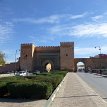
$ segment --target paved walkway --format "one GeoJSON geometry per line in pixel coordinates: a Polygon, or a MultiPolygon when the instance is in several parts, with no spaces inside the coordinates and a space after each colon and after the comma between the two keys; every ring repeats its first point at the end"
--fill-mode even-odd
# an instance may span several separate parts
{"type": "Polygon", "coordinates": [[[60,90],[58,92],[52,104],[51,103],[51,107],[107,107],[107,102],[106,102],[91,88],[77,75],[79,74],[73,73],[68,73],[65,78],[63,85],[62,85],[60,90]]]}
{"type": "Polygon", "coordinates": [[[43,107],[45,104],[47,100],[42,100],[32,101],[22,100],[18,100],[6,99],[8,100],[4,99],[0,99],[0,107],[43,107]]]}

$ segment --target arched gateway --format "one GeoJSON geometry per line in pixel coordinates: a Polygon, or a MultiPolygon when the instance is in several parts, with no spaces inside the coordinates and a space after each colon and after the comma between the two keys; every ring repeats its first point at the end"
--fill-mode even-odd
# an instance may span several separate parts
{"type": "Polygon", "coordinates": [[[20,63],[20,69],[23,70],[34,71],[38,70],[42,72],[43,71],[46,69],[46,64],[50,63],[51,65],[52,70],[66,70],[64,69],[71,71],[73,70],[74,66],[74,42],[62,42],[61,41],[60,46],[35,46],[32,44],[21,44],[21,48],[20,63]]]}
{"type": "Polygon", "coordinates": [[[85,65],[85,71],[88,71],[90,69],[105,69],[106,68],[107,70],[107,58],[97,58],[93,57],[91,58],[75,58],[74,61],[74,71],[77,71],[77,63],[79,62],[83,62],[85,65]]]}

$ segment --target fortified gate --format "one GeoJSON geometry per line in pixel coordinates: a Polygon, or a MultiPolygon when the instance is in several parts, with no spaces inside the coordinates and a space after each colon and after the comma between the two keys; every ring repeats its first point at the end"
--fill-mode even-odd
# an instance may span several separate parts
{"type": "Polygon", "coordinates": [[[19,60],[20,64],[20,69],[23,70],[34,71],[36,70],[45,71],[46,67],[46,66],[49,62],[51,65],[51,69],[54,70],[62,70],[77,71],[77,63],[79,62],[83,62],[85,65],[85,70],[87,71],[89,68],[94,69],[103,69],[101,68],[105,69],[106,68],[107,70],[107,58],[94,58],[96,57],[88,58],[74,58],[74,42],[60,42],[60,46],[35,46],[32,44],[21,44],[21,49],[20,62],[19,60]]]}
{"type": "Polygon", "coordinates": [[[38,70],[42,72],[46,70],[46,66],[47,64],[51,64],[51,69],[54,70],[64,70],[73,71],[77,71],[77,63],[79,62],[83,62],[85,65],[85,70],[88,70],[88,68],[95,69],[107,69],[107,58],[94,58],[96,57],[88,58],[74,58],[74,42],[60,42],[60,46],[35,46],[32,44],[21,44],[21,48],[19,61],[8,64],[5,65],[0,67],[0,72],[7,72],[19,70],[35,71],[38,70]]]}
{"type": "Polygon", "coordinates": [[[71,71],[73,71],[74,65],[74,42],[62,42],[61,41],[60,46],[35,46],[32,44],[21,44],[21,48],[20,63],[20,69],[23,70],[33,71],[37,70],[41,71],[45,71],[46,67],[47,64],[50,63],[52,68],[50,69],[55,70],[66,70],[64,69],[71,71]]]}

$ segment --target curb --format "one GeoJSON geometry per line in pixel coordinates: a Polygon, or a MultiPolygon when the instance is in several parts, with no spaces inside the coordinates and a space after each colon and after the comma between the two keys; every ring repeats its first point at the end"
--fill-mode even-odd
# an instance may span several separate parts
{"type": "Polygon", "coordinates": [[[47,101],[44,107],[50,107],[50,106],[54,100],[57,93],[61,87],[64,82],[65,78],[67,74],[66,74],[62,81],[61,82],[58,86],[54,91],[50,97],[47,101]]]}

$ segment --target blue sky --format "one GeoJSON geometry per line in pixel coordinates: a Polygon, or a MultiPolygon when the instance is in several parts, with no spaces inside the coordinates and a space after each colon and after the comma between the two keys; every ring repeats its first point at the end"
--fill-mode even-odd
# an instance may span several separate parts
{"type": "MultiPolygon", "coordinates": [[[[15,60],[15,51],[20,49],[20,44],[23,43],[33,43],[38,46],[47,45],[51,46],[55,45],[55,46],[59,45],[59,42],[74,41],[75,45],[75,57],[88,57],[93,56],[99,53],[99,49],[97,48],[93,48],[96,46],[100,46],[102,50],[101,51],[101,52],[106,54],[107,52],[107,0],[0,0],[0,50],[4,52],[6,54],[6,58],[7,62],[10,62],[15,60]]],[[[17,56],[18,58],[20,51],[19,53],[18,51],[17,56]]]]}

